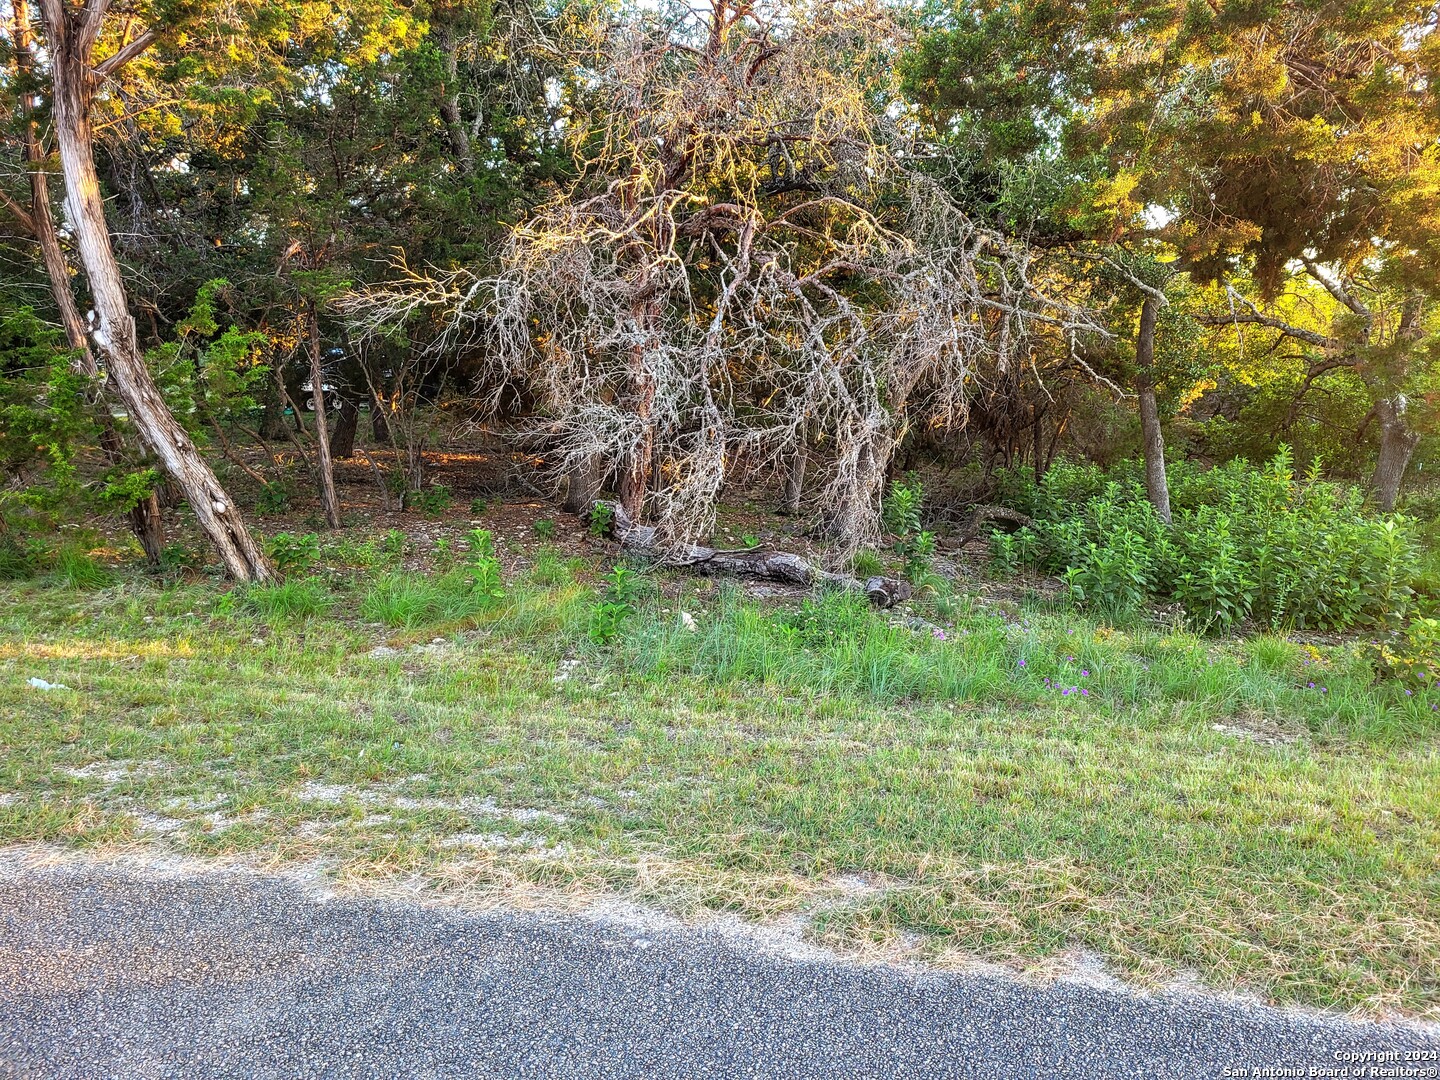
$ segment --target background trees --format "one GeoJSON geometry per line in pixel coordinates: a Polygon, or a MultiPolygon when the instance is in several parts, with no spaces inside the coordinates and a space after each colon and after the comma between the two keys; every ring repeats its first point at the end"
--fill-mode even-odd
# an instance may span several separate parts
{"type": "MultiPolygon", "coordinates": [[[[885,484],[917,463],[975,467],[980,497],[995,466],[1029,461],[1038,477],[1059,455],[1144,456],[1151,504],[1167,519],[1166,435],[1171,455],[1268,457],[1282,440],[1324,453],[1334,470],[1369,473],[1376,506],[1390,509],[1431,424],[1437,211],[1434,11],[1396,4],[1029,5],[960,1],[919,18],[890,4],[721,3],[705,7],[500,3],[198,4],[179,13],[145,4],[44,2],[8,6],[3,197],[16,285],[6,302],[59,324],[85,391],[115,396],[94,414],[111,472],[166,475],[235,577],[268,572],[232,496],[277,481],[291,454],[308,462],[325,523],[346,522],[336,465],[358,448],[362,468],[408,499],[421,497],[436,433],[504,429],[536,464],[535,485],[567,491],[574,510],[605,488],[676,541],[706,535],[725,492],[764,483],[772,500],[850,553],[877,536],[885,484]]],[[[154,560],[162,488],[133,483],[132,519],[154,560]]]]}

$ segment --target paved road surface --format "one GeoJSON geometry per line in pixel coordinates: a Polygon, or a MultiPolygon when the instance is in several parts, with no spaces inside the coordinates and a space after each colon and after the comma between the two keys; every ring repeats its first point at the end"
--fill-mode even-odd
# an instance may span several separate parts
{"type": "Polygon", "coordinates": [[[1440,1050],[1436,1030],[1348,1024],[1196,997],[1139,997],[1069,982],[1040,989],[986,976],[956,977],[788,958],[731,935],[582,919],[474,913],[372,900],[326,899],[283,879],[233,873],[172,874],[94,863],[46,869],[0,856],[0,1075],[46,1077],[385,1077],[921,1077],[1173,1077],[1188,1080],[1224,1076],[1223,1068],[1337,1065],[1336,1052],[1440,1050]]]}

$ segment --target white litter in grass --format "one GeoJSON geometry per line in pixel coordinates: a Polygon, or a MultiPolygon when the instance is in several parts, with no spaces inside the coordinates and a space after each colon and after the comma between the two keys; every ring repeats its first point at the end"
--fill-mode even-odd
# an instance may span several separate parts
{"type": "Polygon", "coordinates": [[[29,686],[35,689],[44,691],[59,690],[66,690],[70,689],[67,685],[59,683],[51,683],[41,678],[36,677],[32,677],[27,680],[29,686]]]}

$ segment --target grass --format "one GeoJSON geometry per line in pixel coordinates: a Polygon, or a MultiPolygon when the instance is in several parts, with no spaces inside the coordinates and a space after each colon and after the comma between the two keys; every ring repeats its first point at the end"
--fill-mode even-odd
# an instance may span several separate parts
{"type": "Polygon", "coordinates": [[[474,597],[463,570],[431,577],[383,572],[351,582],[305,579],[231,599],[213,587],[119,583],[94,592],[25,582],[0,587],[0,839],[102,848],[138,843],[195,854],[279,861],[326,859],[333,874],[376,881],[418,878],[438,892],[541,898],[556,905],[616,894],[688,914],[721,909],[757,920],[799,916],[813,938],[843,949],[912,954],[941,965],[985,958],[1048,971],[1087,949],[1142,984],[1193,972],[1208,985],[1313,1005],[1440,1017],[1440,770],[1433,699],[1375,683],[1353,647],[1314,649],[1270,636],[1235,643],[1095,623],[1063,609],[946,599],[947,626],[905,625],[840,595],[775,610],[685,579],[652,584],[608,647],[587,639],[595,569],[549,554],[497,599],[474,597]],[[36,692],[31,675],[74,689],[36,692]]]}

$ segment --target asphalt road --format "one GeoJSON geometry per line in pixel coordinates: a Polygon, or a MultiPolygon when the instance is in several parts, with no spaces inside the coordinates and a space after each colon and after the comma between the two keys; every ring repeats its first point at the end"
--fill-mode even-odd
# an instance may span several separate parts
{"type": "Polygon", "coordinates": [[[328,899],[286,880],[239,873],[171,874],[101,863],[41,869],[18,858],[0,857],[0,1074],[41,1077],[584,1077],[1172,1077],[1193,1080],[1264,1066],[1338,1066],[1337,1053],[1440,1050],[1436,1030],[1344,1023],[1195,996],[1143,997],[1065,981],[1041,989],[994,976],[953,976],[785,957],[736,935],[594,919],[488,914],[365,899],[328,899]]]}

